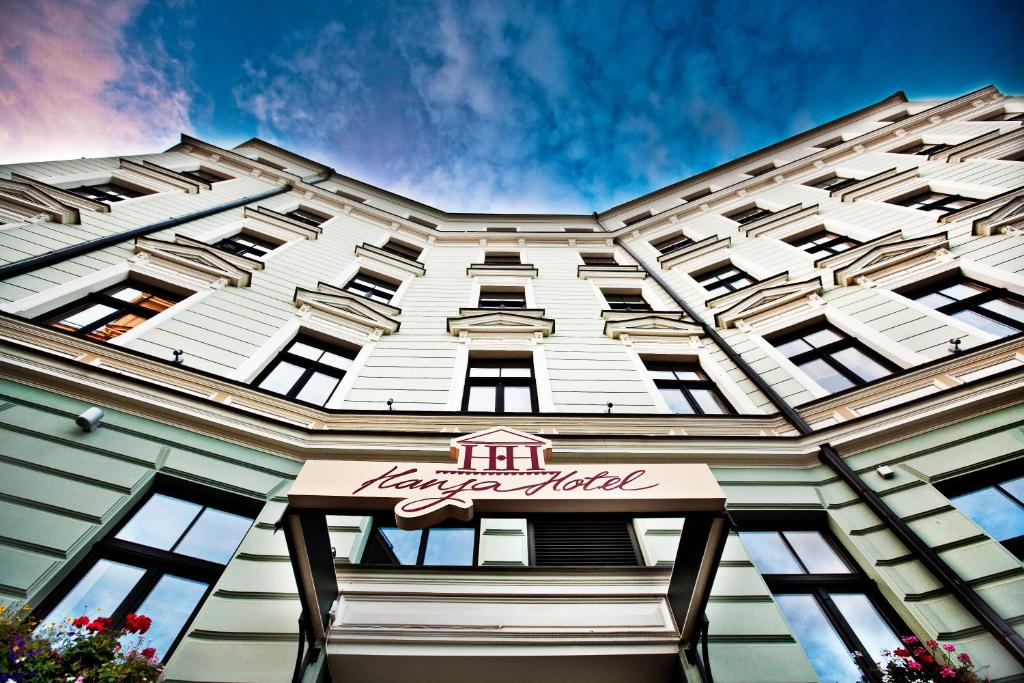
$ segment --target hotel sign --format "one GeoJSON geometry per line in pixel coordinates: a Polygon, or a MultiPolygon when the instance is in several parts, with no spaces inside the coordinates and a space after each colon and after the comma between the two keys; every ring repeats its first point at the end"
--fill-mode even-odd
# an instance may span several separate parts
{"type": "Polygon", "coordinates": [[[437,464],[352,461],[310,461],[305,464],[288,496],[291,504],[306,508],[324,506],[369,510],[394,508],[396,523],[406,530],[426,527],[451,517],[467,522],[477,513],[554,512],[715,512],[724,509],[725,497],[706,464],[562,464],[552,457],[551,441],[505,427],[496,427],[451,440],[451,463],[437,464]]]}

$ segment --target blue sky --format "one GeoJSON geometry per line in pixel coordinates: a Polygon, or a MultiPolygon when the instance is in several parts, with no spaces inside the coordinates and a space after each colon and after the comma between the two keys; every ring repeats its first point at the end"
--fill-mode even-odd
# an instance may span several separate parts
{"type": "Polygon", "coordinates": [[[455,2],[226,2],[103,0],[17,2],[0,0],[5,20],[0,27],[0,162],[151,152],[167,148],[183,131],[228,147],[257,135],[369,182],[452,211],[588,211],[604,209],[862,107],[901,89],[914,99],[955,96],[992,82],[1007,93],[1024,94],[1024,2],[787,2],[603,2],[455,2]]]}

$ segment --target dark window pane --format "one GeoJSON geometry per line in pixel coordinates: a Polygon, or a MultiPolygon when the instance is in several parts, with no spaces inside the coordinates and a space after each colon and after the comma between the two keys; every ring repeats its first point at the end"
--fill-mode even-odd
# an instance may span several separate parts
{"type": "Polygon", "coordinates": [[[424,565],[469,566],[473,564],[475,529],[471,528],[453,528],[437,527],[429,530],[424,560],[424,565]]]}
{"type": "Polygon", "coordinates": [[[45,624],[52,623],[63,624],[65,617],[90,616],[110,616],[143,576],[145,570],[141,568],[104,559],[100,559],[78,582],[65,597],[40,623],[45,624]]]}
{"type": "Polygon", "coordinates": [[[798,642],[806,654],[821,681],[846,683],[862,680],[862,675],[847,649],[813,596],[807,595],[776,595],[775,599],[796,637],[798,642]]]}
{"type": "Polygon", "coordinates": [[[155,494],[137,511],[126,525],[116,534],[115,538],[165,550],[171,549],[202,509],[201,505],[160,494],[155,494]]]}
{"type": "MultiPolygon", "coordinates": [[[[144,637],[157,652],[158,657],[163,658],[188,620],[208,588],[208,584],[171,575],[164,575],[135,612],[152,618],[152,625],[144,637]]],[[[122,646],[134,644],[135,637],[124,636],[122,646]]]]}
{"type": "Polygon", "coordinates": [[[417,561],[422,530],[405,531],[395,527],[380,527],[380,533],[389,545],[392,553],[399,563],[403,565],[415,565],[417,561]]]}
{"type": "Polygon", "coordinates": [[[986,531],[995,540],[1002,541],[1024,535],[1024,510],[1004,494],[994,487],[987,488],[951,498],[951,502],[960,510],[986,531]]]}
{"type": "Polygon", "coordinates": [[[830,596],[842,615],[848,623],[865,649],[863,654],[872,661],[880,661],[882,650],[892,650],[901,646],[899,639],[866,595],[859,593],[833,593],[830,596]]]}
{"type": "Polygon", "coordinates": [[[496,387],[492,386],[470,386],[469,391],[468,410],[473,411],[477,411],[494,412],[496,408],[496,387]]]}
{"type": "Polygon", "coordinates": [[[504,412],[533,412],[530,386],[508,386],[504,388],[504,412]]]}
{"type": "Polygon", "coordinates": [[[850,570],[825,540],[818,531],[785,531],[786,538],[810,573],[822,574],[850,573],[850,570]]]}
{"type": "Polygon", "coordinates": [[[175,548],[175,552],[223,564],[227,564],[251,525],[252,519],[207,507],[180,544],[175,548]]]}
{"type": "Polygon", "coordinates": [[[259,387],[279,394],[287,394],[305,371],[304,368],[285,362],[280,362],[273,370],[259,385],[259,387]]]}
{"type": "Polygon", "coordinates": [[[766,532],[753,531],[755,532],[739,532],[744,547],[761,574],[802,574],[803,570],[783,541],[779,533],[774,531],[766,532]]]}

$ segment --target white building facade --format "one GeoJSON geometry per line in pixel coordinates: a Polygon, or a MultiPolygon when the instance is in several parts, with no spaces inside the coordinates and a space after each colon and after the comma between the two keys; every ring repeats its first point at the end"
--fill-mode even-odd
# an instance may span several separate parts
{"type": "Polygon", "coordinates": [[[1024,680],[1024,219],[1024,100],[988,87],[948,101],[912,102],[900,94],[740,159],[594,215],[454,214],[384,191],[256,138],[228,150],[186,136],[166,153],[0,166],[0,510],[0,601],[29,604],[44,621],[89,605],[116,617],[145,609],[162,628],[153,635],[172,681],[510,680],[794,681],[879,679],[880,651],[908,633],[965,647],[994,680],[1024,680]],[[630,471],[661,464],[707,467],[724,495],[723,544],[691,542],[704,510],[681,502],[680,515],[640,514],[632,504],[494,511],[404,531],[385,510],[327,513],[328,543],[306,555],[285,526],[291,487],[307,462],[379,462],[411,467],[451,465],[452,440],[501,427],[550,443],[550,465],[630,471]],[[324,548],[332,552],[330,601],[313,565],[324,548]],[[94,405],[105,413],[97,426],[74,419],[94,405]],[[672,564],[695,547],[693,577],[672,564]]]}

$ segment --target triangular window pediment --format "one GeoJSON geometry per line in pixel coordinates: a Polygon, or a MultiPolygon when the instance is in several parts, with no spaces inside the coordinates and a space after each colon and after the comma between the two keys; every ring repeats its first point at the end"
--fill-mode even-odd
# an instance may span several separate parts
{"type": "Polygon", "coordinates": [[[546,337],[554,332],[555,321],[545,317],[542,309],[495,310],[474,308],[470,309],[462,308],[459,316],[447,318],[447,329],[452,334],[459,335],[477,332],[489,334],[501,333],[514,334],[539,334],[546,337]]]}
{"type": "Polygon", "coordinates": [[[727,328],[741,321],[761,320],[787,311],[805,302],[809,296],[819,293],[821,289],[821,283],[818,276],[810,279],[797,282],[779,284],[766,283],[759,289],[754,291],[728,308],[716,314],[716,323],[720,326],[727,328]]]}
{"type": "Polygon", "coordinates": [[[179,236],[173,242],[141,237],[136,240],[136,252],[144,254],[179,270],[190,271],[192,275],[207,276],[217,279],[222,278],[234,286],[244,287],[250,284],[252,271],[262,269],[262,262],[225,253],[207,244],[179,236]]]}
{"type": "Polygon", "coordinates": [[[297,287],[294,297],[294,303],[302,308],[305,314],[325,318],[335,324],[340,324],[369,337],[376,337],[382,334],[391,334],[399,329],[401,323],[390,316],[400,313],[399,308],[367,300],[335,287],[319,282],[316,291],[297,287]]]}
{"type": "Polygon", "coordinates": [[[948,246],[948,240],[945,234],[906,240],[880,245],[866,252],[846,266],[835,271],[835,281],[837,285],[848,285],[855,284],[858,278],[869,276],[873,279],[887,276],[894,269],[903,270],[922,261],[930,261],[938,257],[939,252],[948,246]]]}

